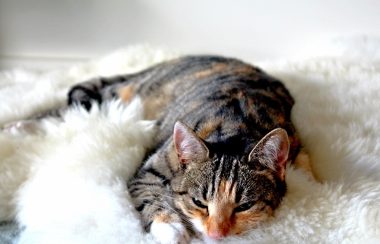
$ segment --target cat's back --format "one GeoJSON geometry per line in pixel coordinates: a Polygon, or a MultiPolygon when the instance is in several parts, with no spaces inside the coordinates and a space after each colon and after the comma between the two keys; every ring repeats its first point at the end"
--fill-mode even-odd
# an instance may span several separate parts
{"type": "MultiPolygon", "coordinates": [[[[166,114],[158,114],[168,106],[176,104],[178,108],[194,108],[211,101],[233,98],[235,93],[248,92],[248,95],[253,95],[252,92],[262,92],[266,91],[266,95],[273,95],[291,108],[294,102],[291,96],[283,84],[256,67],[237,59],[218,56],[205,55],[203,56],[186,56],[165,62],[152,67],[132,77],[130,83],[132,87],[127,87],[126,91],[133,90],[133,94],[137,94],[149,103],[148,109],[153,115],[148,112],[148,117],[158,119],[162,117],[166,117],[166,114]]],[[[180,113],[180,114],[187,113],[183,109],[180,113]]]]}
{"type": "Polygon", "coordinates": [[[147,96],[158,95],[163,93],[176,97],[181,96],[191,91],[195,88],[207,88],[207,90],[212,91],[219,88],[218,86],[222,83],[239,80],[252,81],[258,81],[261,77],[267,81],[268,76],[258,68],[237,59],[219,56],[203,55],[196,55],[194,56],[186,56],[161,63],[143,71],[133,77],[133,82],[136,86],[135,92],[142,96],[147,96]],[[211,87],[212,84],[217,87],[211,87]]]}
{"type": "Polygon", "coordinates": [[[238,153],[245,150],[248,145],[254,144],[267,133],[274,128],[281,127],[287,130],[291,140],[295,130],[290,120],[291,109],[294,103],[293,99],[286,88],[281,82],[267,74],[258,68],[236,59],[217,56],[186,56],[157,65],[143,72],[136,81],[135,92],[141,96],[145,102],[145,108],[148,118],[158,119],[160,129],[157,138],[158,144],[162,143],[172,135],[174,123],[178,120],[182,121],[195,131],[200,137],[211,144],[216,143],[216,147],[222,150],[232,150],[238,153]]]}

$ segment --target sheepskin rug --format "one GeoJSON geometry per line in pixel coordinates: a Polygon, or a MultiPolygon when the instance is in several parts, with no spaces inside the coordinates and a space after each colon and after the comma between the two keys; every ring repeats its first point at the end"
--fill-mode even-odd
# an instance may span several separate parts
{"type": "MultiPolygon", "coordinates": [[[[287,174],[288,192],[281,206],[275,213],[274,218],[244,236],[230,237],[223,241],[227,243],[380,243],[380,41],[376,39],[345,40],[314,55],[291,60],[259,62],[255,60],[245,60],[259,66],[284,82],[296,100],[293,112],[293,119],[304,145],[310,156],[314,173],[318,180],[311,179],[302,169],[288,167],[287,174]]],[[[153,121],[143,121],[141,102],[137,99],[128,105],[115,101],[94,108],[89,114],[78,107],[66,113],[63,121],[51,119],[42,122],[38,132],[30,134],[24,131],[0,131],[0,220],[17,219],[22,232],[12,239],[16,243],[153,243],[152,237],[142,231],[125,185],[138,166],[154,134],[153,121]]],[[[4,72],[0,74],[0,126],[27,116],[63,104],[68,87],[77,82],[96,76],[135,72],[155,63],[177,56],[175,53],[142,46],[136,46],[118,51],[101,59],[60,70],[38,73],[22,70],[4,72]]]]}

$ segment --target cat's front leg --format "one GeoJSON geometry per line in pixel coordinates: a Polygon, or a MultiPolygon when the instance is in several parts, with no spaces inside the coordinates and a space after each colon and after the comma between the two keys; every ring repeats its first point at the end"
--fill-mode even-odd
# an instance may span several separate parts
{"type": "MultiPolygon", "coordinates": [[[[148,167],[141,170],[141,174],[129,183],[129,190],[133,198],[136,209],[141,215],[142,224],[146,231],[150,233],[156,242],[162,244],[184,244],[190,242],[190,235],[180,215],[179,210],[174,207],[173,200],[173,196],[167,191],[160,178],[154,175],[159,175],[162,177],[163,175],[148,167]]],[[[154,160],[153,156],[150,160],[154,160]]]]}
{"type": "Polygon", "coordinates": [[[190,242],[190,236],[185,226],[181,221],[179,217],[173,215],[168,213],[161,213],[155,217],[150,228],[150,232],[155,240],[156,241],[161,244],[185,244],[190,242]]]}
{"type": "Polygon", "coordinates": [[[102,79],[100,78],[94,78],[94,79],[80,83],[76,85],[71,88],[70,89],[67,96],[68,96],[68,101],[67,101],[69,106],[75,105],[79,105],[83,107],[87,110],[91,110],[92,103],[97,102],[95,103],[101,104],[102,100],[103,100],[101,92],[100,92],[103,86],[102,79]]]}
{"type": "Polygon", "coordinates": [[[94,78],[77,84],[70,88],[67,97],[68,101],[68,105],[79,105],[83,107],[87,110],[90,110],[93,103],[97,103],[100,104],[104,101],[119,97],[121,95],[127,96],[130,92],[132,95],[132,90],[126,84],[130,76],[126,75],[125,76],[101,77],[94,78]],[[124,94],[121,94],[116,90],[121,87],[126,87],[128,88],[123,90],[124,94]]]}

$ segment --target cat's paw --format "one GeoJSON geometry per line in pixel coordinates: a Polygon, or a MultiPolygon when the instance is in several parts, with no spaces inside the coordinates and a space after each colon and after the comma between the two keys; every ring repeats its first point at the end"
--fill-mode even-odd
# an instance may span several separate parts
{"type": "Polygon", "coordinates": [[[86,82],[75,86],[71,88],[68,94],[68,104],[71,105],[79,105],[85,108],[85,109],[89,111],[92,107],[92,103],[96,102],[99,104],[101,103],[102,99],[101,95],[98,89],[95,85],[92,85],[92,82],[96,83],[99,80],[95,79],[92,81],[86,82]]]}
{"type": "Polygon", "coordinates": [[[190,236],[184,225],[182,223],[176,222],[169,223],[159,222],[154,221],[151,226],[151,227],[150,231],[156,241],[161,244],[185,244],[190,243],[190,236]]]}

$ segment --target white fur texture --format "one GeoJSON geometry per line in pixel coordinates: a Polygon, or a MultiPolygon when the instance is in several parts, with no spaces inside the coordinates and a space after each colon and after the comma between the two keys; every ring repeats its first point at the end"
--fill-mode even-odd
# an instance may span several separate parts
{"type": "Polygon", "coordinates": [[[151,228],[150,232],[153,236],[154,240],[161,244],[171,243],[180,244],[185,244],[189,242],[190,238],[188,233],[185,227],[182,223],[177,222],[169,223],[157,222],[153,222],[151,226],[151,228]]]}
{"type": "Polygon", "coordinates": [[[21,135],[14,136],[2,133],[11,142],[15,142],[10,149],[17,150],[8,156],[1,154],[6,160],[4,165],[9,167],[8,172],[17,177],[9,177],[7,182],[2,182],[1,189],[10,189],[14,190],[18,187],[18,195],[13,203],[9,192],[0,202],[8,207],[2,211],[2,217],[11,217],[13,211],[7,214],[6,210],[18,209],[17,218],[19,223],[26,228],[18,243],[104,243],[108,241],[112,243],[122,243],[139,241],[139,235],[130,237],[124,230],[130,230],[141,235],[142,231],[126,188],[126,182],[134,173],[140,164],[146,148],[150,145],[154,132],[154,121],[144,121],[142,117],[143,112],[141,102],[137,99],[127,106],[118,101],[103,104],[100,108],[95,106],[89,113],[80,108],[73,109],[64,115],[63,122],[53,119],[43,121],[39,132],[21,139],[21,135]],[[15,187],[9,188],[9,183],[13,183],[15,187]],[[9,202],[3,202],[7,197],[9,202]],[[24,185],[19,186],[26,179],[24,185]]]}
{"type": "MultiPolygon", "coordinates": [[[[380,55],[380,40],[362,41],[355,39],[355,41],[341,41],[340,46],[327,54],[290,61],[256,63],[265,70],[283,80],[296,100],[293,112],[293,119],[306,149],[310,153],[314,171],[322,183],[310,180],[304,172],[290,167],[287,171],[288,192],[280,208],[276,211],[275,218],[243,236],[227,238],[225,243],[380,243],[380,129],[380,55]],[[356,50],[353,55],[349,55],[351,50],[356,50]]],[[[50,123],[45,137],[11,137],[0,133],[0,194],[9,200],[13,193],[26,178],[30,165],[34,165],[31,176],[23,187],[18,200],[19,211],[18,218],[27,228],[21,239],[23,243],[125,243],[150,242],[150,235],[143,235],[123,182],[117,179],[129,177],[136,165],[123,169],[118,162],[125,162],[124,157],[131,157],[129,151],[123,151],[122,135],[145,134],[143,129],[131,130],[122,126],[111,125],[98,112],[93,115],[79,116],[78,121],[67,125],[50,123]],[[96,128],[86,128],[87,119],[100,121],[90,125],[96,128]]],[[[102,60],[76,66],[63,71],[56,71],[44,74],[8,73],[0,75],[0,93],[2,98],[0,123],[4,123],[58,103],[69,85],[84,78],[101,73],[108,74],[132,72],[175,55],[143,47],[133,47],[116,53],[102,60]],[[12,87],[17,88],[19,96],[10,98],[12,87]]],[[[1,197],[0,215],[3,219],[12,216],[12,204],[5,205],[1,197]]]]}

